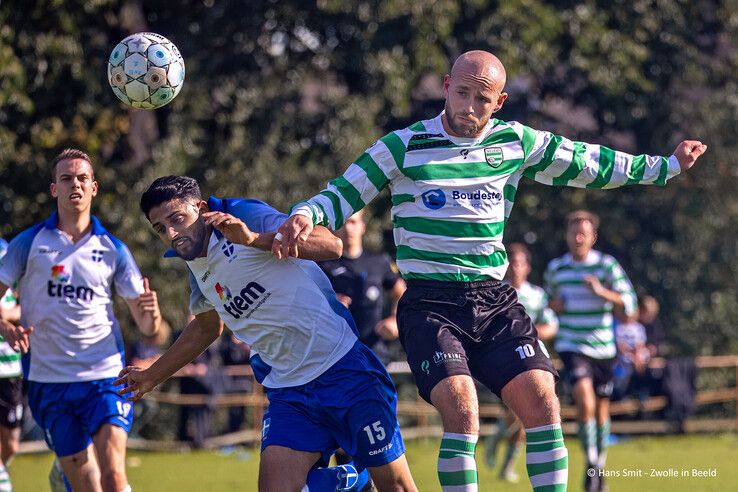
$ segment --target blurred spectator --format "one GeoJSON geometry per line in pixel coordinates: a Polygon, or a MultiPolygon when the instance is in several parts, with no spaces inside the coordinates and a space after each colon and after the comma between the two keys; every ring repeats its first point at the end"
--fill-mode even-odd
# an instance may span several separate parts
{"type": "Polygon", "coordinates": [[[613,393],[613,400],[619,400],[631,395],[635,396],[640,400],[645,400],[648,396],[647,376],[648,364],[652,355],[647,345],[646,329],[636,318],[622,322],[617,322],[615,326],[615,334],[618,353],[617,359],[614,369],[615,383],[613,393]]]}
{"type": "Polygon", "coordinates": [[[406,289],[405,283],[392,266],[389,256],[385,254],[368,252],[363,249],[363,238],[367,228],[363,219],[364,213],[360,211],[347,219],[343,227],[336,231],[336,235],[342,239],[344,245],[343,256],[338,259],[318,263],[329,278],[339,301],[348,307],[358,328],[360,340],[372,349],[386,366],[394,357],[393,343],[398,337],[396,314],[397,303],[406,289]],[[387,295],[389,302],[385,303],[387,295]]]}
{"type": "MultiPolygon", "coordinates": [[[[552,309],[548,307],[548,297],[543,288],[532,284],[527,281],[532,269],[531,260],[531,253],[523,243],[511,243],[506,249],[508,255],[509,265],[504,281],[514,288],[520,302],[533,323],[541,341],[549,341],[553,339],[558,329],[558,322],[552,309]]],[[[520,480],[515,470],[515,462],[525,443],[525,431],[520,421],[510,409],[505,407],[505,416],[497,419],[497,432],[490,436],[486,442],[485,459],[488,466],[494,467],[496,463],[496,451],[501,441],[506,440],[508,444],[504,459],[500,467],[499,476],[502,480],[515,483],[520,480]]],[[[480,394],[487,391],[480,389],[480,394]]]]}
{"type": "MultiPolygon", "coordinates": [[[[203,448],[205,439],[211,436],[215,404],[215,398],[223,392],[225,386],[220,355],[216,344],[211,344],[205,351],[176,373],[179,377],[180,395],[202,395],[210,397],[206,403],[194,405],[180,405],[180,412],[177,430],[177,440],[191,442],[194,448],[203,448]]],[[[174,339],[178,338],[182,331],[176,333],[174,339]]],[[[187,320],[188,324],[192,317],[187,320]]]]}
{"type": "MultiPolygon", "coordinates": [[[[141,336],[130,348],[126,353],[127,361],[127,365],[137,366],[143,368],[147,368],[157,360],[163,352],[163,348],[167,343],[171,334],[171,327],[166,320],[162,320],[158,331],[152,336],[141,336]]],[[[134,417],[130,433],[130,437],[136,438],[147,437],[146,426],[155,419],[159,411],[159,406],[158,402],[150,398],[146,398],[136,403],[133,409],[134,413],[134,417]]]]}
{"type": "MultiPolygon", "coordinates": [[[[224,369],[230,366],[244,366],[249,364],[250,350],[249,345],[238,339],[228,330],[222,337],[219,349],[224,369]]],[[[250,377],[246,376],[234,376],[226,374],[224,392],[229,393],[247,393],[252,391],[252,381],[250,377]]],[[[226,432],[230,433],[240,430],[245,419],[245,406],[232,406],[228,408],[228,416],[226,432]]]]}
{"type": "Polygon", "coordinates": [[[645,328],[647,342],[647,346],[652,357],[667,355],[668,349],[666,342],[666,334],[663,326],[658,316],[660,309],[658,301],[652,295],[643,295],[638,298],[639,315],[638,320],[645,328]]]}

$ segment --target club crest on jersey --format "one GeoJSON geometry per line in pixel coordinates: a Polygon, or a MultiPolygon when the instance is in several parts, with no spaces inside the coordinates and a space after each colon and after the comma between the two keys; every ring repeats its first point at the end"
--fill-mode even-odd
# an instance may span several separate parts
{"type": "Polygon", "coordinates": [[[486,161],[492,168],[498,168],[502,164],[504,160],[503,151],[501,147],[487,147],[484,149],[484,153],[486,161]]]}
{"type": "Polygon", "coordinates": [[[221,245],[221,247],[222,251],[227,258],[229,258],[233,255],[235,251],[235,247],[233,243],[227,240],[221,245]]]}

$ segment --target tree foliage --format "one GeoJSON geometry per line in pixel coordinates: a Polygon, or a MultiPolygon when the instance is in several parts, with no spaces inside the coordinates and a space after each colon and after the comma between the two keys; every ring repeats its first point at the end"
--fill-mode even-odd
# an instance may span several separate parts
{"type": "MultiPolygon", "coordinates": [[[[604,217],[599,246],[619,258],[638,287],[658,297],[672,341],[684,352],[711,353],[738,351],[735,323],[738,318],[735,251],[738,211],[735,165],[738,104],[737,6],[735,1],[637,0],[633,1],[439,0],[429,2],[317,0],[313,2],[189,0],[178,2],[124,0],[0,2],[0,234],[8,238],[48,214],[53,208],[48,192],[50,158],[64,146],[78,146],[93,155],[101,188],[95,210],[112,231],[125,240],[162,297],[166,315],[180,322],[186,297],[181,265],[161,259],[161,249],[136,207],[140,194],[157,175],[185,173],[201,180],[205,193],[263,198],[282,209],[321,188],[379,136],[395,128],[435,114],[443,107],[440,80],[457,54],[475,48],[492,50],[507,64],[510,97],[499,116],[582,140],[602,143],[621,150],[668,155],[683,137],[697,138],[709,143],[708,154],[688,176],[676,178],[666,188],[638,187],[606,191],[559,189],[526,182],[521,188],[505,240],[526,240],[534,251],[536,271],[563,252],[563,216],[575,207],[587,207],[604,217]],[[128,33],[142,30],[160,32],[176,43],[185,57],[187,72],[183,91],[168,107],[152,112],[128,110],[116,101],[106,82],[106,64],[111,48],[128,33]]],[[[374,243],[388,220],[386,196],[375,204],[374,243]]]]}

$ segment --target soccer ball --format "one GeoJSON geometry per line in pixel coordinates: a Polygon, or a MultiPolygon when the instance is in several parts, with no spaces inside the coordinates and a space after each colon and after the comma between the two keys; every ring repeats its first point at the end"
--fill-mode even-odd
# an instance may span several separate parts
{"type": "Polygon", "coordinates": [[[163,36],[155,33],[141,32],[126,37],[114,48],[110,56],[108,66],[108,80],[115,95],[126,104],[138,109],[155,109],[163,106],[172,101],[182,88],[185,72],[184,60],[176,46],[163,36]]]}

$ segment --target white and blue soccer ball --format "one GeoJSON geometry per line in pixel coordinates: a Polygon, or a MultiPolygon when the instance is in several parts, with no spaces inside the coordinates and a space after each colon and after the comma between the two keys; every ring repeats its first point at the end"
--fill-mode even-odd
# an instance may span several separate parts
{"type": "Polygon", "coordinates": [[[185,66],[184,61],[177,47],[165,37],[152,32],[140,32],[126,37],[114,48],[110,56],[108,66],[108,79],[111,87],[116,96],[127,105],[140,109],[154,109],[162,107],[172,101],[182,88],[185,75],[185,66]]]}

